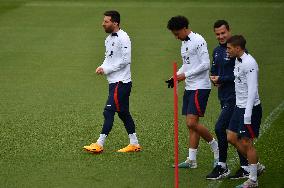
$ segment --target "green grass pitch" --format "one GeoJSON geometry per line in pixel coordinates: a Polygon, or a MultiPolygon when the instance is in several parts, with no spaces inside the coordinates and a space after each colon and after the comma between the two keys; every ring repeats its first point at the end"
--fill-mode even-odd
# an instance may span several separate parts
{"type": "MultiPolygon", "coordinates": [[[[7,188],[27,187],[31,188],[44,187],[98,187],[139,188],[174,187],[174,170],[170,167],[174,160],[173,149],[173,92],[163,83],[172,73],[172,61],[177,60],[181,65],[180,44],[165,27],[170,17],[180,14],[188,17],[193,30],[203,35],[207,41],[210,53],[217,44],[212,28],[213,23],[218,19],[228,19],[234,34],[242,34],[247,38],[249,51],[256,59],[260,67],[259,82],[259,90],[264,110],[263,122],[274,109],[283,102],[284,90],[283,86],[284,54],[284,6],[284,2],[258,1],[221,2],[203,1],[186,2],[180,1],[118,1],[114,2],[73,0],[59,1],[0,0],[0,181],[0,187],[7,188]],[[120,120],[116,116],[114,127],[105,144],[105,152],[100,155],[92,155],[82,151],[82,147],[97,139],[103,120],[102,112],[107,98],[108,86],[106,78],[95,75],[95,68],[103,61],[105,34],[101,26],[104,10],[117,9],[122,15],[121,27],[130,35],[132,42],[132,69],[133,85],[131,99],[131,111],[136,123],[138,136],[144,152],[127,154],[115,153],[116,150],[128,144],[128,137],[120,120]]],[[[284,181],[282,175],[284,167],[283,156],[283,134],[284,114],[282,109],[280,115],[256,143],[261,160],[267,167],[267,171],[259,180],[260,187],[284,187],[284,181]]],[[[243,182],[225,180],[216,182],[206,181],[205,176],[211,171],[212,155],[207,144],[201,140],[198,156],[199,168],[192,170],[180,170],[180,187],[233,187],[243,182]]],[[[205,117],[201,120],[213,132],[219,110],[216,89],[212,89],[205,117]]],[[[187,131],[184,118],[179,116],[179,147],[180,161],[187,157],[187,131]]],[[[181,99],[184,86],[179,84],[179,110],[181,107],[181,99]]],[[[229,166],[232,171],[236,170],[238,162],[230,160],[229,166]]],[[[230,148],[229,160],[234,158],[234,150],[230,148]]]]}

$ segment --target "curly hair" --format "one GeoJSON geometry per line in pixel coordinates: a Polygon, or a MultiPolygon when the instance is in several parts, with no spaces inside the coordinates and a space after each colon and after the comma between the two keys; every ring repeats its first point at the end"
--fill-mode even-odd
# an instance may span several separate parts
{"type": "Polygon", "coordinates": [[[179,30],[184,28],[188,28],[189,22],[187,18],[183,16],[177,16],[173,17],[168,21],[167,28],[172,31],[175,30],[179,30]]]}

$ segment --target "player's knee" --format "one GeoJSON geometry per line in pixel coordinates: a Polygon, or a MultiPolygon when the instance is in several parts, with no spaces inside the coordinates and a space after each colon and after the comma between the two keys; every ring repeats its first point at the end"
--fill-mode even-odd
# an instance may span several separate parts
{"type": "Polygon", "coordinates": [[[237,139],[237,137],[236,133],[232,133],[230,132],[228,133],[227,134],[227,140],[230,144],[235,145],[236,145],[238,137],[237,139]]]}
{"type": "Polygon", "coordinates": [[[130,117],[130,113],[128,112],[119,112],[118,115],[120,119],[123,119],[128,117],[129,115],[130,117]]]}
{"type": "Polygon", "coordinates": [[[192,121],[187,121],[187,125],[188,129],[190,129],[195,130],[198,124],[198,122],[192,121]]]}
{"type": "Polygon", "coordinates": [[[252,140],[246,137],[242,137],[241,139],[241,143],[245,148],[249,149],[253,148],[253,144],[252,140]]]}
{"type": "Polygon", "coordinates": [[[113,117],[114,116],[114,112],[109,110],[104,110],[103,115],[105,118],[105,119],[109,119],[113,117]]]}

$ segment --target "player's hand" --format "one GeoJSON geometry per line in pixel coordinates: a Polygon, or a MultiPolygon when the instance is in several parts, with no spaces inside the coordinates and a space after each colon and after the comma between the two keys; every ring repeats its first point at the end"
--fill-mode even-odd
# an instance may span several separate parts
{"type": "Polygon", "coordinates": [[[104,71],[102,67],[98,67],[96,70],[96,74],[104,74],[104,71]]]}
{"type": "Polygon", "coordinates": [[[174,86],[174,80],[172,76],[171,78],[170,78],[166,81],[164,82],[168,84],[168,88],[173,88],[174,86]]]}
{"type": "Polygon", "coordinates": [[[186,78],[184,73],[177,75],[177,78],[178,82],[185,80],[186,78]]]}
{"type": "Polygon", "coordinates": [[[215,84],[217,84],[219,79],[219,76],[210,76],[211,81],[215,84]]]}
{"type": "Polygon", "coordinates": [[[214,86],[218,87],[217,88],[221,86],[221,85],[219,82],[218,84],[219,76],[210,76],[210,79],[214,86]]]}

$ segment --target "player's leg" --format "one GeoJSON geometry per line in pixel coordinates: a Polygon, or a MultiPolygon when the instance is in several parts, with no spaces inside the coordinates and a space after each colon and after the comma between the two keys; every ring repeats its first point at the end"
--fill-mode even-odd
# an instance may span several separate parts
{"type": "Polygon", "coordinates": [[[219,151],[219,160],[218,164],[225,168],[227,159],[227,153],[228,145],[226,131],[226,121],[225,123],[222,117],[223,117],[222,111],[221,114],[216,124],[215,129],[215,133],[218,141],[219,151]]]}
{"type": "Polygon", "coordinates": [[[198,115],[196,115],[190,114],[186,116],[186,122],[189,130],[192,131],[190,130],[194,131],[202,137],[205,141],[209,142],[213,140],[213,138],[212,136],[208,130],[205,126],[199,123],[199,119],[198,115]]]}
{"type": "Polygon", "coordinates": [[[227,104],[223,105],[222,104],[222,109],[219,117],[217,122],[215,126],[215,132],[218,140],[219,152],[219,159],[218,163],[211,173],[206,176],[206,179],[215,180],[220,179],[226,177],[230,174],[230,170],[228,169],[226,161],[227,161],[227,152],[228,146],[226,130],[229,124],[229,122],[233,112],[233,105],[227,104]]]}
{"type": "Polygon", "coordinates": [[[134,152],[141,151],[142,148],[141,147],[138,142],[138,139],[135,130],[135,125],[133,120],[129,112],[119,112],[118,114],[120,119],[123,121],[125,127],[129,137],[130,143],[129,145],[117,151],[120,152],[134,152]]]}
{"type": "Polygon", "coordinates": [[[135,130],[135,124],[133,119],[129,111],[129,99],[131,91],[132,84],[131,82],[129,83],[120,83],[119,87],[118,88],[118,98],[117,102],[118,102],[120,107],[119,108],[118,115],[124,124],[124,125],[129,137],[130,143],[129,145],[117,151],[120,152],[132,152],[141,151],[141,146],[139,145],[137,136],[135,130]]]}
{"type": "Polygon", "coordinates": [[[256,187],[258,186],[257,177],[257,171],[258,157],[256,151],[256,150],[253,145],[253,139],[245,137],[244,137],[240,139],[240,140],[237,144],[238,149],[242,151],[244,151],[250,165],[249,166],[249,179],[239,186],[237,187],[246,187],[244,186],[251,187],[256,187]]]}
{"type": "MultiPolygon", "coordinates": [[[[199,123],[199,116],[190,114],[186,116],[187,127],[188,125],[189,130],[194,132],[203,138],[204,140],[208,142],[214,155],[214,159],[215,163],[217,163],[219,156],[218,144],[217,142],[210,133],[208,129],[203,125],[199,123]]],[[[196,144],[197,140],[193,138],[191,138],[190,141],[190,146],[189,150],[197,149],[196,144]]],[[[194,156],[193,158],[195,158],[194,156]]]]}
{"type": "Polygon", "coordinates": [[[200,123],[199,122],[199,117],[203,117],[205,113],[209,96],[211,90],[209,89],[200,89],[192,92],[190,97],[190,101],[189,112],[186,118],[187,125],[190,130],[193,130],[199,134],[204,140],[208,142],[214,155],[214,167],[218,161],[219,157],[219,153],[218,144],[216,140],[214,139],[212,135],[206,127],[200,123]]]}
{"type": "Polygon", "coordinates": [[[104,118],[104,122],[101,133],[97,141],[88,146],[84,146],[84,149],[91,152],[95,153],[99,153],[103,151],[103,146],[107,137],[111,130],[113,125],[115,112],[116,111],[116,107],[114,98],[117,86],[118,86],[118,83],[111,83],[113,84],[109,84],[109,95],[106,104],[103,114],[104,118]]]}
{"type": "Polygon", "coordinates": [[[197,149],[199,145],[200,137],[200,136],[197,132],[193,130],[189,130],[189,144],[190,148],[192,148],[197,149]]]}
{"type": "Polygon", "coordinates": [[[242,150],[242,148],[239,148],[239,139],[237,133],[236,133],[232,131],[228,130],[227,132],[228,142],[233,145],[236,149],[240,160],[240,166],[238,170],[233,174],[229,176],[229,179],[239,179],[248,178],[249,174],[249,170],[247,158],[245,157],[246,155],[244,150],[242,153],[238,150],[242,150]]]}
{"type": "Polygon", "coordinates": [[[241,138],[238,143],[238,148],[241,152],[245,151],[246,156],[249,162],[249,179],[239,186],[237,187],[246,187],[244,186],[251,187],[257,187],[258,185],[257,177],[258,173],[258,168],[261,166],[263,170],[265,167],[258,162],[258,156],[255,148],[253,144],[253,139],[258,137],[259,133],[260,123],[261,125],[262,109],[260,104],[252,108],[254,109],[252,111],[251,125],[247,125],[241,124],[239,128],[239,135],[241,138]]]}
{"type": "Polygon", "coordinates": [[[192,165],[192,167],[197,167],[197,162],[196,164],[197,158],[196,158],[197,156],[197,150],[199,145],[200,137],[200,136],[196,131],[188,129],[189,131],[189,143],[188,160],[191,161],[192,165]]]}
{"type": "Polygon", "coordinates": [[[199,123],[199,116],[203,116],[205,112],[206,107],[208,98],[209,96],[210,90],[196,90],[194,91],[185,91],[183,101],[183,115],[186,115],[186,123],[189,130],[193,137],[188,140],[190,140],[189,149],[189,156],[185,162],[179,164],[179,167],[186,168],[197,168],[196,157],[198,144],[200,136],[204,139],[210,144],[211,148],[214,153],[214,158],[216,162],[218,159],[219,152],[218,151],[218,144],[216,140],[211,135],[206,127],[199,123]]]}
{"type": "MultiPolygon", "coordinates": [[[[131,112],[126,111],[128,112],[118,112],[118,115],[120,119],[121,119],[124,124],[126,130],[128,134],[136,134],[135,131],[135,126],[134,121],[130,113],[131,112]]],[[[134,141],[138,143],[138,140],[134,141]]],[[[130,141],[131,143],[131,140],[130,141]]]]}
{"type": "Polygon", "coordinates": [[[244,148],[244,146],[241,139],[239,138],[237,137],[239,136],[235,136],[236,133],[230,131],[226,131],[228,132],[228,141],[237,149],[238,153],[246,158],[247,158],[247,151],[245,146],[244,148]],[[232,141],[232,140],[236,140],[237,141],[232,141]]]}
{"type": "MultiPolygon", "coordinates": [[[[187,159],[183,162],[178,164],[178,167],[181,168],[197,168],[196,155],[197,157],[197,150],[199,142],[200,137],[198,134],[198,133],[193,130],[188,129],[189,131],[189,144],[188,155],[187,159]]],[[[182,114],[183,115],[187,116],[190,112],[190,101],[191,101],[193,97],[194,91],[185,90],[184,93],[183,97],[182,114]]],[[[174,164],[173,167],[175,167],[174,164]]]]}
{"type": "Polygon", "coordinates": [[[242,120],[240,117],[244,115],[243,114],[242,109],[240,109],[236,107],[234,107],[233,115],[232,115],[227,131],[227,138],[228,142],[234,146],[237,150],[240,160],[240,167],[235,173],[230,176],[229,175],[229,179],[237,179],[248,178],[249,174],[248,163],[246,157],[244,157],[244,151],[243,154],[238,150],[238,146],[237,144],[239,140],[238,137],[238,129],[239,125],[242,120]]]}

